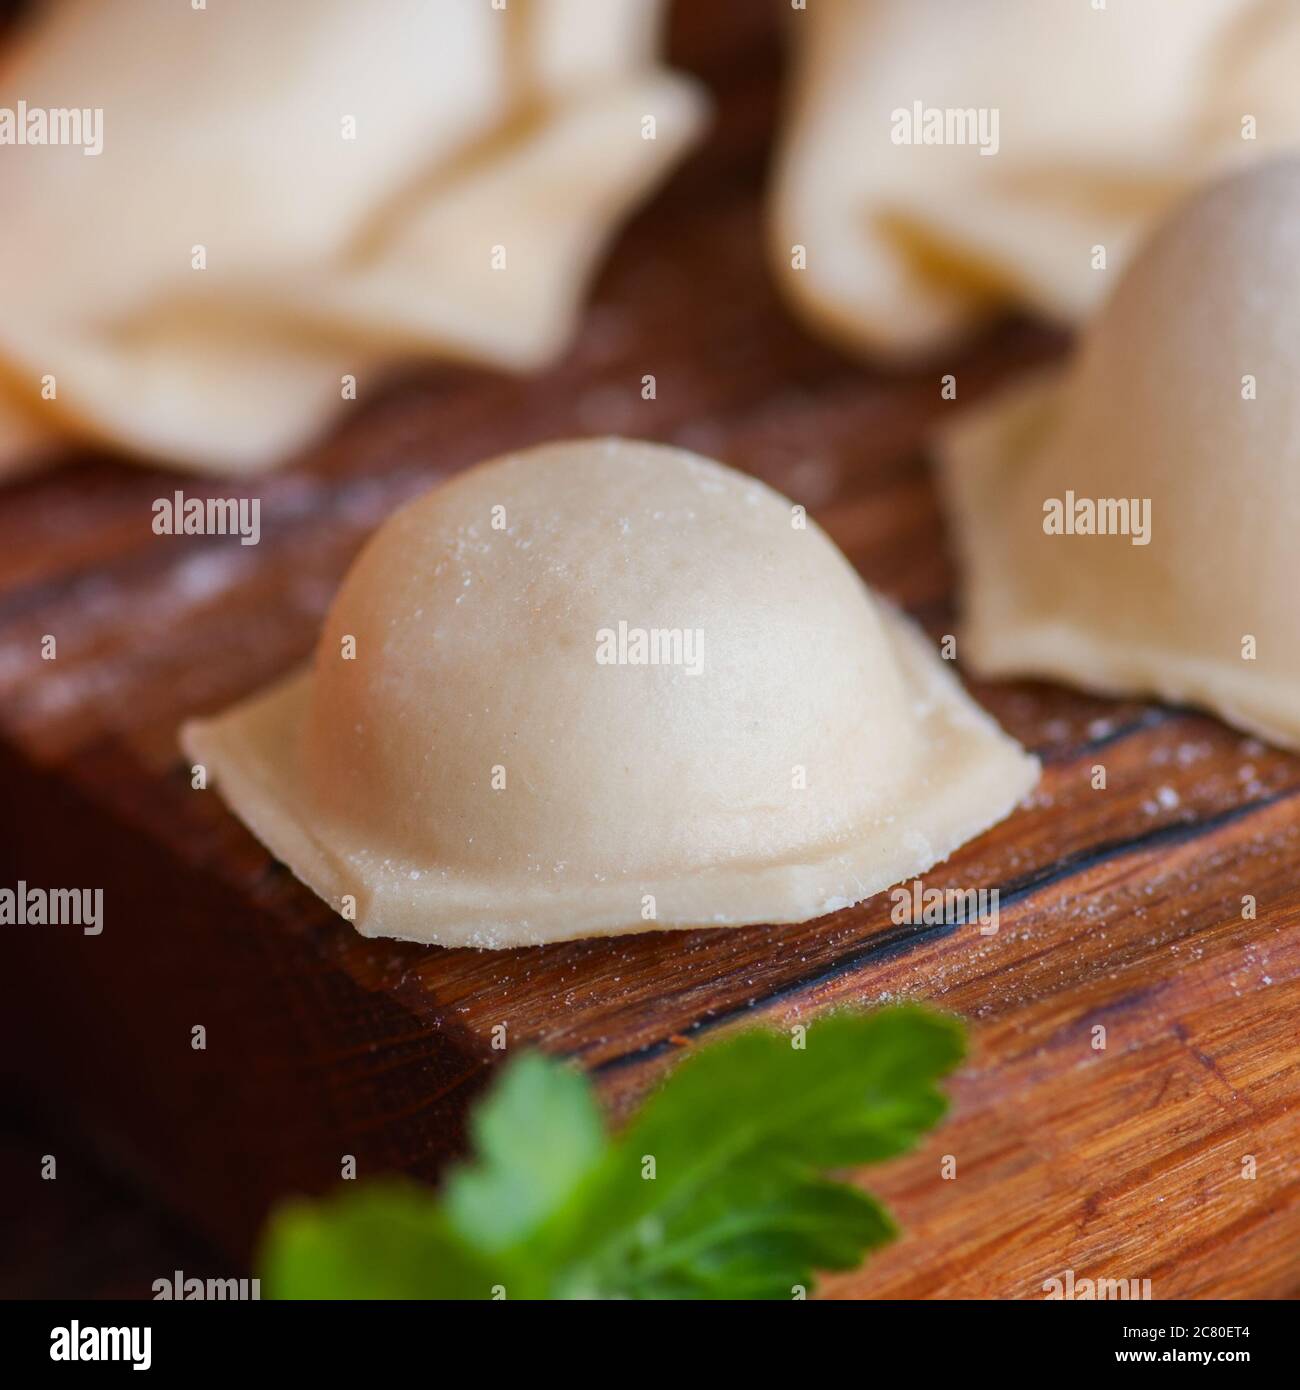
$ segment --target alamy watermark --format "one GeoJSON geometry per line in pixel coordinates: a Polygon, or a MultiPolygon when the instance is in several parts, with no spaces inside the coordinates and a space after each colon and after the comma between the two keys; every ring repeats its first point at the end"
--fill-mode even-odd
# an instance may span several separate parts
{"type": "Polygon", "coordinates": [[[195,1276],[186,1277],[181,1270],[177,1270],[170,1276],[154,1280],[151,1286],[154,1301],[257,1301],[261,1299],[260,1278],[202,1278],[195,1276]]]}
{"type": "Polygon", "coordinates": [[[1049,497],[1043,503],[1043,531],[1049,535],[1129,535],[1134,546],[1145,546],[1151,541],[1151,498],[1099,498],[1079,497],[1071,490],[1067,490],[1063,498],[1049,497]]]}
{"type": "Polygon", "coordinates": [[[704,668],[704,631],[697,628],[647,628],[631,626],[620,619],[616,628],[602,627],[596,631],[596,663],[603,665],[670,665],[683,667],[688,675],[699,675],[704,668]]]}
{"type": "Polygon", "coordinates": [[[896,108],[891,113],[891,141],[896,145],[921,145],[978,146],[981,157],[996,155],[1000,147],[1000,108],[951,108],[929,107],[917,100],[910,108],[896,108]]]}
{"type": "Polygon", "coordinates": [[[1059,1276],[1050,1277],[1041,1285],[1047,1301],[1074,1300],[1150,1300],[1152,1296],[1151,1279],[1077,1278],[1073,1269],[1067,1269],[1059,1276]]]}
{"type": "Polygon", "coordinates": [[[24,100],[19,100],[16,107],[0,107],[0,145],[80,145],[87,156],[98,156],[103,150],[104,112],[102,108],[50,108],[31,106],[24,100]]]}
{"type": "Polygon", "coordinates": [[[148,1370],[151,1365],[151,1327],[111,1327],[85,1326],[73,1319],[68,1325],[55,1326],[51,1332],[50,1359],[54,1361],[131,1362],[134,1370],[148,1370]]]}
{"type": "Polygon", "coordinates": [[[156,498],[152,504],[152,531],[160,535],[240,535],[240,545],[256,545],[260,539],[260,498],[213,498],[187,497],[178,489],[171,498],[156,498]]]}
{"type": "Polygon", "coordinates": [[[16,888],[0,887],[0,925],[66,925],[81,926],[84,935],[99,935],[103,929],[103,889],[57,888],[53,889],[29,888],[25,881],[20,880],[16,888]]]}
{"type": "Polygon", "coordinates": [[[999,930],[1000,889],[927,888],[917,879],[910,884],[898,886],[891,890],[891,921],[899,925],[961,925],[978,923],[981,935],[994,935],[999,930]]]}

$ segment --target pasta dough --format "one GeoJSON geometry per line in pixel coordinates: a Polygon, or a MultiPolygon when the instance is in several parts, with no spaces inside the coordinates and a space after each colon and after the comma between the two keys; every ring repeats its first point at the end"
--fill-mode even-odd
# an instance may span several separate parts
{"type": "Polygon", "coordinates": [[[1290,157],[1216,184],[1171,218],[1139,255],[1090,329],[1066,378],[1039,380],[957,426],[941,444],[942,469],[965,572],[963,656],[985,675],[1046,675],[1105,692],[1156,696],[1207,707],[1235,725],[1300,749],[1300,255],[1300,160],[1290,157]]]}
{"type": "Polygon", "coordinates": [[[396,512],[371,539],[347,576],[327,618],[311,668],[213,720],[186,725],[182,743],[261,841],[336,908],[354,899],[361,933],[449,945],[503,947],[656,928],[800,921],[841,908],[927,868],[1007,814],[1036,781],[1038,765],[973,703],[912,624],[870,594],[827,537],[763,484],[680,449],[609,439],[553,444],[479,465],[396,512]]]}
{"type": "Polygon", "coordinates": [[[799,51],[793,96],[777,166],[770,221],[771,252],[778,279],[798,307],[824,331],[852,348],[901,354],[934,350],[997,309],[1028,308],[1067,323],[1084,318],[1108,292],[1133,247],[1156,218],[1191,188],[1226,167],[1300,142],[1300,7],[1275,0],[1111,0],[1102,10],[1083,0],[819,0],[791,20],[799,51]],[[806,268],[792,269],[795,246],[804,248],[806,268]],[[1105,249],[1107,270],[1093,268],[1097,246],[1105,249]],[[952,143],[923,143],[939,133],[952,143]]]}
{"type": "Polygon", "coordinates": [[[0,70],[0,107],[102,109],[102,152],[90,156],[78,145],[3,147],[4,211],[0,231],[0,471],[22,465],[46,440],[84,439],[185,467],[226,472],[266,469],[306,442],[340,406],[350,375],[363,395],[386,363],[416,355],[531,369],[552,360],[568,343],[589,274],[615,225],[678,158],[702,125],[705,101],[695,84],[656,66],[656,0],[571,1],[393,0],[367,7],[345,0],[223,0],[200,11],[172,0],[56,0],[35,10],[0,70]]]}

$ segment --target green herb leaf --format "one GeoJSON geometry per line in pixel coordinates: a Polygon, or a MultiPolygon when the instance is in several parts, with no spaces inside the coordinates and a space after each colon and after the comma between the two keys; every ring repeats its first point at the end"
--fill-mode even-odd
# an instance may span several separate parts
{"type": "MultiPolygon", "coordinates": [[[[750,1222],[748,1250],[766,1251],[787,1210],[800,1210],[806,1223],[797,1250],[788,1228],[783,1235],[791,1273],[780,1296],[790,1297],[790,1284],[807,1282],[808,1268],[844,1267],[843,1261],[827,1257],[825,1244],[838,1235],[838,1212],[815,1221],[817,1180],[827,1168],[868,1163],[903,1152],[942,1116],[947,1104],[935,1083],[963,1057],[962,1027],[955,1021],[914,1006],[872,1013],[835,1015],[809,1027],[802,1050],[788,1036],[760,1031],[744,1033],[705,1049],[684,1062],[643,1108],[586,1190],[580,1218],[552,1258],[586,1267],[589,1284],[603,1296],[641,1296],[643,1276],[663,1277],[682,1248],[697,1265],[706,1232],[716,1231],[714,1256],[728,1255],[733,1244],[720,1213],[750,1222]],[[654,1160],[654,1179],[642,1178],[648,1160],[654,1160]]],[[[875,1203],[851,1226],[859,1255],[889,1238],[893,1228],[875,1203]]]]}
{"type": "Polygon", "coordinates": [[[271,1229],[265,1268],[268,1291],[278,1297],[494,1297],[633,1298],[790,1298],[796,1285],[811,1289],[816,1270],[850,1268],[895,1233],[891,1220],[877,1201],[847,1183],[828,1180],[826,1170],[875,1161],[906,1150],[941,1117],[946,1103],[935,1083],[961,1060],[964,1036],[958,1022],[910,1005],[869,1014],[840,1014],[810,1025],[802,1048],[788,1035],[753,1030],[701,1049],[678,1067],[617,1140],[606,1139],[588,1081],[566,1066],[531,1055],[509,1065],[470,1123],[477,1160],[452,1175],[441,1202],[412,1185],[360,1189],[325,1206],[288,1208],[271,1229]]]}
{"type": "Polygon", "coordinates": [[[432,1200],[428,1190],[404,1181],[388,1180],[356,1187],[326,1203],[290,1202],[276,1211],[265,1237],[261,1269],[267,1297],[286,1299],[439,1299],[491,1298],[498,1271],[490,1269],[453,1233],[439,1204],[432,1200]]]}
{"type": "Polygon", "coordinates": [[[588,1082],[579,1074],[538,1054],[527,1054],[504,1068],[502,1077],[471,1118],[470,1132],[479,1160],[475,1166],[462,1168],[451,1175],[446,1191],[447,1212],[454,1228],[468,1241],[487,1251],[501,1251],[529,1236],[558,1211],[607,1150],[603,1121],[588,1082]]]}

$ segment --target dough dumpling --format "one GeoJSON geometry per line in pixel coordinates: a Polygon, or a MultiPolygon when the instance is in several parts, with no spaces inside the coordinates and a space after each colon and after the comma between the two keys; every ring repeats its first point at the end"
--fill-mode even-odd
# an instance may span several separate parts
{"type": "Polygon", "coordinates": [[[779,283],[815,325],[850,347],[884,354],[934,351],[997,310],[1026,308],[1068,324],[1085,318],[1110,289],[1131,251],[1157,217],[1200,183],[1233,165],[1300,143],[1300,6],[1268,0],[1109,0],[1104,10],[1080,0],[818,0],[790,18],[798,62],[772,196],[771,253],[779,283]],[[920,144],[938,111],[946,138],[972,135],[977,143],[920,144]],[[947,111],[972,113],[976,126],[948,125],[947,111]],[[794,246],[805,247],[806,268],[792,269],[794,246]],[[1094,268],[1097,246],[1105,248],[1106,270],[1094,268]]]}
{"type": "Polygon", "coordinates": [[[328,615],[311,668],[219,717],[185,726],[182,744],[250,828],[317,893],[338,908],[350,894],[361,933],[449,945],[502,947],[657,928],[802,921],[848,905],[928,868],[1008,813],[1035,783],[1038,764],[978,709],[914,625],[872,595],[829,539],[764,484],[685,451],[626,440],[556,443],[478,465],[397,511],[375,534],[350,570],[328,615]]]}
{"type": "Polygon", "coordinates": [[[1043,675],[1115,695],[1149,695],[1206,707],[1238,727],[1300,749],[1300,160],[1289,157],[1222,181],[1176,212],[1137,257],[1087,334],[1067,374],[1022,387],[953,428],[941,445],[941,465],[965,573],[963,658],[984,675],[1043,675]]]}
{"type": "Polygon", "coordinates": [[[427,0],[219,0],[198,11],[185,0],[45,0],[18,24],[0,66],[0,112],[70,105],[103,111],[98,154],[76,145],[0,145],[0,472],[25,464],[46,440],[87,440],[197,471],[244,472],[273,467],[324,427],[344,401],[347,375],[363,400],[388,364],[413,358],[466,360],[520,371],[546,365],[568,346],[590,276],[614,229],[674,164],[702,127],[706,101],[696,83],[657,64],[659,0],[427,0]]]}

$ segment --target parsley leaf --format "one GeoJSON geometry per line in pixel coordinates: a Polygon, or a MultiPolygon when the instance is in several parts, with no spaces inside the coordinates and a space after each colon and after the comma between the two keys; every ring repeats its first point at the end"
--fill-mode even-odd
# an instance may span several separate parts
{"type": "Polygon", "coordinates": [[[526,1054],[504,1071],[489,1100],[473,1111],[469,1131],[479,1162],[452,1172],[444,1197],[451,1224],[470,1243],[490,1252],[505,1249],[537,1228],[540,1222],[561,1206],[602,1155],[607,1145],[602,1119],[589,1083],[578,1073],[537,1054],[526,1054]]]}
{"type": "Polygon", "coordinates": [[[321,1205],[289,1207],[272,1225],[265,1264],[268,1291],[278,1297],[790,1298],[795,1287],[811,1288],[816,1270],[850,1268],[895,1233],[881,1204],[852,1185],[827,1178],[827,1170],[877,1161],[908,1149],[942,1116],[946,1103],[936,1084],[964,1054],[961,1024],[920,1007],[906,1006],[866,1014],[840,1013],[810,1025],[802,1048],[790,1036],[756,1029],[702,1048],[678,1067],[617,1139],[606,1137],[588,1080],[557,1062],[531,1054],[509,1064],[470,1122],[477,1160],[452,1174],[440,1201],[413,1185],[379,1185],[321,1205]]]}
{"type": "Polygon", "coordinates": [[[301,1299],[441,1299],[491,1298],[498,1271],[489,1268],[452,1232],[441,1207],[431,1199],[428,1191],[411,1182],[385,1179],[359,1187],[327,1203],[290,1202],[276,1210],[265,1236],[261,1265],[263,1282],[270,1297],[301,1299]]]}

